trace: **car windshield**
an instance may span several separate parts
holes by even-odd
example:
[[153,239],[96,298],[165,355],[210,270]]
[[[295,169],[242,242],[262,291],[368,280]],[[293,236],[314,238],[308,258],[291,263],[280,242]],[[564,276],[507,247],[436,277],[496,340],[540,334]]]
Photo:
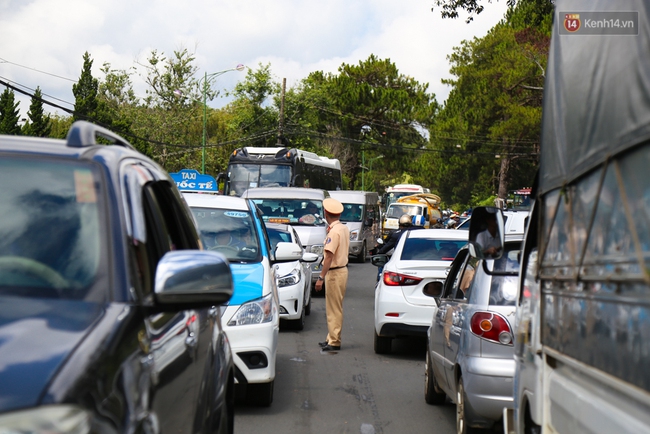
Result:
[[192,209],[204,248],[210,250],[215,250],[221,253],[231,262],[261,262],[261,254],[260,243],[250,211],[193,207]]
[[340,217],[340,221],[345,222],[361,222],[363,215],[363,205],[359,204],[353,204],[343,203],[344,209]]
[[93,294],[92,289],[106,260],[106,253],[101,235],[107,232],[102,217],[102,194],[98,191],[102,183],[97,169],[88,163],[3,157],[0,161],[0,271],[0,294],[69,299],[104,300],[108,291]]
[[252,199],[262,213],[263,221],[268,222],[281,223],[294,225],[315,226],[322,226],[326,224],[323,213],[321,200],[297,199],[277,199],[266,198],[262,199]]
[[438,239],[416,238],[406,238],[400,259],[403,260],[415,260],[452,261],[460,248],[464,246],[467,242],[463,240],[448,240]]

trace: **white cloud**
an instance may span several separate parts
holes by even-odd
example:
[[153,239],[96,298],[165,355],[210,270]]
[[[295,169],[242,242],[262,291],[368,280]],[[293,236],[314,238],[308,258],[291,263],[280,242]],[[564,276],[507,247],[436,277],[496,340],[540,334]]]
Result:
[[[13,63],[0,63],[0,76],[32,89],[38,86],[47,94],[73,103],[72,84],[78,80],[83,65],[82,54],[88,50],[93,60],[93,76],[101,78],[100,68],[106,62],[119,69],[132,68],[137,60],[144,64],[152,49],[171,56],[173,51],[185,48],[195,53],[199,73],[221,71],[242,63],[252,68],[269,63],[276,79],[287,78],[287,86],[292,86],[311,72],[318,70],[334,73],[342,63],[356,64],[373,54],[382,59],[389,58],[401,72],[429,85],[429,89],[442,103],[450,91],[439,80],[450,77],[447,57],[462,40],[482,36],[503,17],[506,7],[505,0],[493,2],[469,25],[463,19],[442,20],[438,11],[431,11],[431,2],[419,0],[358,0],[353,2],[342,0],[324,0],[317,2],[294,0],[196,0],[191,2],[126,0],[0,0],[0,58]],[[243,76],[235,72],[220,76],[214,88],[232,88]],[[134,77],[136,92],[143,96],[145,86],[140,78]],[[20,96],[20,110],[26,114],[30,99]],[[68,77],[72,82],[53,76]],[[224,104],[217,99],[212,105]]]

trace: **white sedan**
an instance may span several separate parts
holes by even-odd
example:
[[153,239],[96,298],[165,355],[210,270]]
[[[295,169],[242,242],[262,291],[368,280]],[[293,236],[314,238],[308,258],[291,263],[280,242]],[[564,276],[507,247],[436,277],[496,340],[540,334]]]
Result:
[[385,354],[391,351],[392,339],[409,336],[426,337],[436,303],[434,297],[439,296],[450,265],[459,249],[467,243],[468,231],[460,231],[445,229],[412,229],[402,235],[390,258],[386,255],[375,255],[372,259],[372,264],[384,268],[375,290],[374,349],[377,354]]
[[305,315],[310,315],[311,305],[311,291],[312,271],[309,263],[314,262],[319,258],[317,254],[306,252],[294,228],[290,225],[266,222],[265,224],[273,252],[278,242],[289,242],[299,245],[303,252],[302,260],[283,262],[275,264],[280,310],[280,320],[296,330],[303,330],[305,322]]

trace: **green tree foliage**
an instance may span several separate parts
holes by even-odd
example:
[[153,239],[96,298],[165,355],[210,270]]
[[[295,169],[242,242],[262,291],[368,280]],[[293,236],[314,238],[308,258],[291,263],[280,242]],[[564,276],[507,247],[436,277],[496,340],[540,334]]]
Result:
[[49,137],[52,129],[50,117],[44,113],[42,94],[40,87],[37,87],[31,99],[31,102],[29,110],[27,114],[29,119],[23,127],[23,134],[26,135],[38,137]]
[[511,22],[524,23],[516,7],[509,17],[509,21],[498,24],[483,38],[463,42],[449,58],[455,79],[444,81],[454,87],[431,133],[431,143],[437,157],[429,157],[435,184],[444,202],[465,205],[473,203],[475,199],[496,194],[504,199],[510,186],[519,187],[531,185],[536,170],[541,119],[541,101],[548,46],[547,27],[515,27]]
[[[431,11],[436,11],[436,7],[440,8],[440,13],[443,18],[459,18],[459,11],[466,11],[469,15],[466,21],[468,23],[472,22],[474,16],[480,14],[484,9],[485,0],[434,0],[434,6]],[[553,10],[553,0],[505,0],[511,11],[515,6],[524,7],[529,14],[525,17],[526,24],[532,26],[539,26]],[[489,3],[493,0],[487,0]]]
[[[197,69],[194,54],[185,49],[174,52],[169,58],[153,49],[147,60],[145,81],[149,85],[144,99],[132,119],[131,130],[136,136],[149,139],[139,149],[156,159],[171,173],[186,167],[201,169],[201,157],[203,102],[200,82],[195,76]],[[206,99],[214,97],[215,93],[208,87]]]
[[15,135],[21,135],[21,128],[19,124],[20,114],[18,108],[19,102],[15,101],[15,96],[13,90],[6,88],[0,96],[0,134]]
[[81,74],[78,82],[72,86],[72,90],[75,97],[73,120],[91,120],[95,117],[98,104],[97,96],[98,94],[98,80],[93,78],[91,69],[93,62],[88,52],[85,52],[83,56],[84,61]]
[[233,122],[230,127],[238,132],[238,137],[260,137],[252,142],[258,146],[275,146],[277,142],[276,132],[278,127],[278,119],[279,107],[271,105],[273,96],[280,95],[280,84],[275,81],[271,72],[270,64],[259,64],[258,69],[248,69],[245,79],[236,85],[232,94],[234,99],[229,108],[233,116]]
[[383,155],[382,159],[375,161],[373,170],[396,173],[405,167],[414,168],[413,161],[419,156],[415,151],[426,145],[426,138],[420,133],[432,124],[438,106],[434,95],[427,92],[429,84],[421,84],[411,77],[400,74],[395,64],[388,59],[382,60],[371,54],[368,59],[356,65],[341,64],[337,74],[325,74],[319,71],[310,74],[302,83],[301,94],[292,99],[292,105],[287,107],[287,117],[295,126],[294,135],[307,134],[318,138],[317,146],[341,161],[344,174],[350,179],[350,188],[361,188],[362,156],[368,159]]

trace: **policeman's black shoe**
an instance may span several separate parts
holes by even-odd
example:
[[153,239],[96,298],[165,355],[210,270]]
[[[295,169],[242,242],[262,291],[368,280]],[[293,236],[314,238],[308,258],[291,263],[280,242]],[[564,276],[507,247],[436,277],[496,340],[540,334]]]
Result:
[[321,350],[323,352],[328,352],[339,351],[341,347],[339,346],[325,345],[327,346],[322,347]]
[[324,342],[319,342],[318,344],[321,348],[326,346],[328,345],[328,341],[322,341]]

